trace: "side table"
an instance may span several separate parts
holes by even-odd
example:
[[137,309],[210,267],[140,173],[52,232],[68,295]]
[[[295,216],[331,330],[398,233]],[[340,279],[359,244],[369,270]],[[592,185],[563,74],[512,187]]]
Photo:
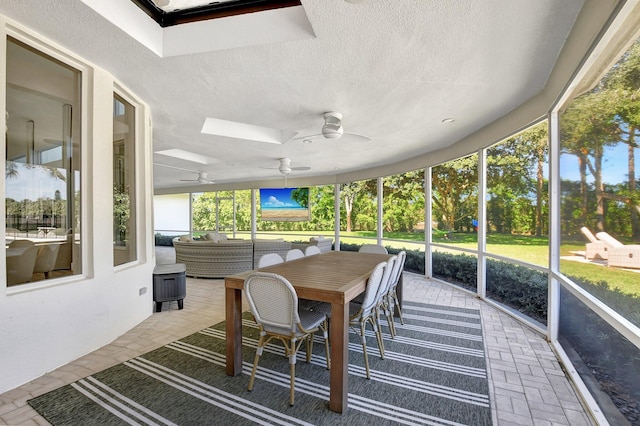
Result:
[[156,312],[161,312],[163,302],[177,300],[179,309],[183,309],[183,300],[186,295],[186,266],[182,263],[164,264],[155,266],[153,273],[153,299],[156,304]]

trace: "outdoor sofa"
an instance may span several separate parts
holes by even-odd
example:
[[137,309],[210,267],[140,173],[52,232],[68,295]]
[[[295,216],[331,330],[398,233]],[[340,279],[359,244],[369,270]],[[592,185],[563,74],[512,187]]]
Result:
[[[176,254],[176,263],[184,263],[186,267],[186,275],[199,278],[221,278],[253,269],[257,266],[259,258],[265,253],[277,253],[284,257],[291,248],[292,243],[277,239],[269,240],[257,239],[253,240],[237,239],[228,239],[222,234],[207,234],[207,238],[196,240],[186,237],[177,237],[173,239],[173,244]],[[216,238],[215,235],[221,236]]]

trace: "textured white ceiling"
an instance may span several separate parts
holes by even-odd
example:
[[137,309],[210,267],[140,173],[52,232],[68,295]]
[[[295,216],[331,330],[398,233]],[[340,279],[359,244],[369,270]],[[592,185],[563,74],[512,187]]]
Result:
[[[369,0],[354,5],[341,0],[303,0],[303,8],[315,37],[161,58],[80,1],[2,0],[0,11],[33,28],[109,71],[152,106],[154,151],[178,148],[212,159],[210,166],[155,154],[154,163],[177,166],[181,169],[154,166],[155,188],[177,187],[197,175],[180,169],[204,171],[217,182],[253,181],[277,178],[278,157],[291,157],[293,166],[310,166],[310,171],[293,172],[292,176],[332,175],[398,162],[451,145],[519,106],[542,90],[584,1],[580,0]],[[323,111],[341,111],[345,131],[370,136],[371,142],[350,141],[348,135],[336,140],[292,141],[279,145],[200,134],[206,116],[295,132],[320,133]],[[442,124],[443,118],[456,118],[454,123]]]

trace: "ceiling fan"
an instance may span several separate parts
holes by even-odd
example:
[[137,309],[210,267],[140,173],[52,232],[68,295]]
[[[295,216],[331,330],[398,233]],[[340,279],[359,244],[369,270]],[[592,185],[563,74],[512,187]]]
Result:
[[310,170],[310,167],[306,166],[301,166],[291,167],[291,159],[287,158],[280,158],[279,160],[280,162],[279,167],[265,167],[265,169],[278,169],[283,176],[285,180],[285,187],[286,185],[286,180],[288,175],[293,171],[299,171]]
[[201,184],[209,184],[216,183],[212,180],[208,179],[208,175],[207,172],[198,172],[198,177],[195,179],[182,179],[179,181],[188,182],[197,182]]
[[297,135],[291,138],[291,140],[301,140],[306,143],[312,142],[312,139],[322,137],[325,139],[335,140],[347,136],[349,140],[356,142],[367,142],[372,141],[370,137],[358,134],[344,132],[344,128],[342,122],[342,114],[338,112],[325,112],[323,115],[324,123],[319,134],[303,135]]
[[262,142],[281,145],[293,140],[301,140],[304,142],[311,142],[315,138],[320,138],[334,140],[342,138],[347,138],[351,141],[358,142],[367,142],[372,141],[370,137],[353,133],[345,132],[342,122],[342,114],[338,112],[325,112],[323,115],[324,123],[321,129],[321,133],[313,134],[303,134],[299,130],[298,132],[254,125],[246,123],[237,122],[208,117],[206,118],[202,128],[201,133],[246,140],[258,142]]
[[212,184],[216,182],[208,178],[208,173],[203,171],[197,171],[179,167],[158,163],[154,163],[154,165],[164,167],[175,169],[192,173],[197,173],[198,177],[195,179],[180,179],[180,181],[187,182],[197,182],[201,184]]

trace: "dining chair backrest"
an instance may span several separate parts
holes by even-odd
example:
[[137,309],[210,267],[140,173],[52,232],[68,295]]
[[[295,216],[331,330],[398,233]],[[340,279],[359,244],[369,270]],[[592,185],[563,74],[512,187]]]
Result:
[[321,251],[319,247],[315,246],[309,246],[305,248],[305,256],[310,256],[314,255],[321,254]]
[[284,262],[283,258],[278,254],[276,253],[269,253],[260,257],[258,264],[258,268],[261,268],[278,264]]
[[48,278],[50,273],[55,267],[57,257],[60,246],[59,244],[47,244],[40,247],[38,251],[34,268],[34,273],[44,273],[46,278]]
[[406,251],[402,250],[397,255],[396,266],[395,264],[394,270],[395,274],[392,278],[392,284],[390,285],[394,286],[397,284],[404,269],[404,265],[406,260]]
[[388,254],[387,249],[384,247],[379,245],[373,244],[365,244],[360,247],[359,252],[366,253]]
[[386,262],[380,262],[374,269],[369,278],[367,284],[361,308],[361,312],[365,313],[370,311],[374,308],[377,301],[376,297],[381,284],[384,273],[388,263]]
[[394,276],[395,272],[395,266],[397,263],[397,256],[393,255],[387,260],[386,265],[376,297],[377,300],[380,300],[380,298],[387,294],[392,284],[392,280]]
[[12,285],[19,284],[31,281],[33,275],[38,249],[35,245],[24,247],[13,247],[11,248],[20,250],[20,253],[12,256],[7,256],[6,261],[6,271],[7,285]]
[[285,261],[289,261],[305,257],[305,254],[299,249],[292,249],[287,252],[285,259]]
[[287,279],[277,274],[262,272],[254,272],[245,281],[246,296],[252,313],[257,323],[262,325],[266,331],[283,334],[294,334],[298,331],[297,326],[300,322],[298,311],[298,299],[294,288]]

